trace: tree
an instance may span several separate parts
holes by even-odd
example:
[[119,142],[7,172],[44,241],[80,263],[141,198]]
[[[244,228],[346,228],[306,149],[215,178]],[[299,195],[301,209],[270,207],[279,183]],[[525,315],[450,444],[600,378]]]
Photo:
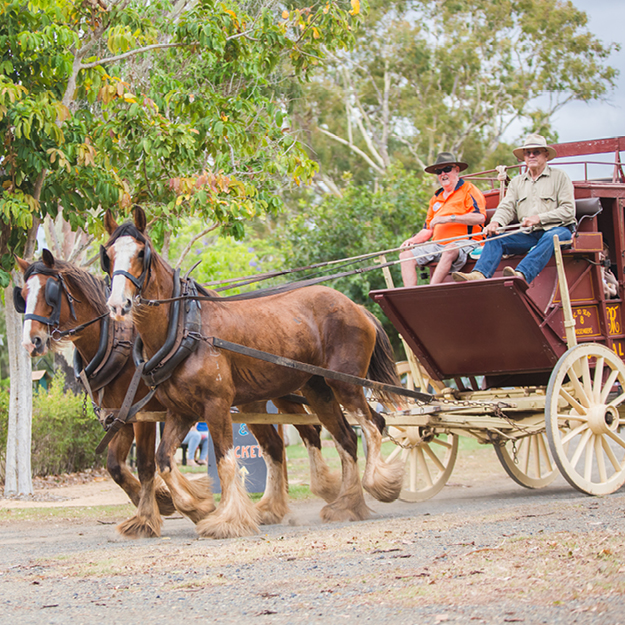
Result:
[[336,184],[343,170],[352,172],[356,183],[383,176],[393,161],[402,161],[409,169],[421,169],[441,151],[455,151],[474,167],[488,159],[511,124],[520,122],[529,130],[550,134],[550,117],[570,100],[590,100],[604,97],[613,84],[618,71],[607,65],[608,56],[620,46],[602,43],[587,28],[587,15],[567,0],[404,0],[374,3],[371,15],[359,31],[355,48],[335,53],[325,71],[313,79],[294,106],[297,121],[307,134],[311,152],[321,165],[320,180]]
[[[156,219],[155,234],[165,241],[185,214],[193,213],[240,238],[244,221],[257,214],[276,211],[280,205],[277,192],[284,184],[298,184],[310,177],[315,169],[292,133],[282,104],[273,97],[279,78],[287,73],[304,80],[321,61],[326,52],[351,42],[350,22],[358,18],[359,0],[320,2],[293,10],[274,3],[159,0],[150,3],[139,0],[2,0],[0,7],[0,134],[3,144],[0,165],[0,285],[7,287],[15,252],[31,257],[39,223],[61,214],[74,231],[81,228],[93,235],[101,233],[100,215],[106,208],[126,210],[135,202],[143,202]],[[78,254],[89,242],[78,239],[74,251]],[[20,369],[11,369],[11,380],[17,385]],[[17,487],[7,482],[5,490],[12,493]],[[15,364],[17,355],[10,352],[11,363]]]
[[[392,166],[377,188],[373,189],[365,185],[358,185],[348,182],[340,197],[328,193],[318,204],[313,201],[312,192],[308,202],[302,201],[299,211],[290,217],[276,235],[278,242],[277,247],[281,249],[285,257],[284,265],[288,267],[308,266],[315,263],[367,254],[380,250],[397,248],[402,242],[421,228],[425,220],[430,192],[429,183],[413,172],[406,172],[401,165]],[[397,336],[390,323],[368,296],[370,290],[386,288],[382,269],[334,280],[327,284],[345,293],[352,301],[364,305],[382,320],[396,347],[398,343]],[[370,260],[345,267],[330,267],[326,270],[328,274],[376,264],[377,259]],[[391,272],[397,285],[401,284],[400,267],[392,267]]]

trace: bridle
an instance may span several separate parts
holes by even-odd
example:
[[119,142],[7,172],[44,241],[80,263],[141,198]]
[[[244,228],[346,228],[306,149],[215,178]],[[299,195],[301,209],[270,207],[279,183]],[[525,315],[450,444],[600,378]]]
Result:
[[111,268],[110,259],[107,252],[107,248],[102,245],[100,247],[100,263],[102,269],[107,275],[111,275],[111,280],[112,281],[116,275],[122,275],[132,282],[138,290],[138,293],[141,293],[149,271],[151,266],[151,261],[152,253],[149,244],[145,241],[144,248],[143,269],[141,274],[138,278],[124,270],[116,270],[111,274],[110,273]]
[[[58,328],[60,322],[60,318],[62,301],[62,294],[65,293],[70,309],[70,313],[73,319],[77,320],[73,304],[75,300],[70,293],[63,277],[60,273],[49,276],[45,286],[44,294],[46,303],[53,309],[49,317],[45,317],[31,313],[26,313],[24,318],[26,320],[32,320],[37,321],[51,328]],[[22,295],[22,287],[15,286],[13,292],[13,300],[15,309],[20,315],[26,312],[26,302]],[[34,271],[30,273],[27,271],[24,277],[26,282],[32,275],[48,275],[38,271]]]

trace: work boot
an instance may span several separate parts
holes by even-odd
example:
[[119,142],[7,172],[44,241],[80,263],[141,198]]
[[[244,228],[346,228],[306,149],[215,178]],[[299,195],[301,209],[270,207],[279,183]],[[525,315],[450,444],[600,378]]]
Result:
[[482,273],[478,271],[474,271],[469,273],[456,272],[452,272],[452,277],[454,281],[459,282],[469,281],[482,280],[486,279]]
[[525,281],[527,281],[525,276],[522,272],[515,270],[513,267],[507,266],[503,268],[503,276],[506,277],[515,277],[523,279]]

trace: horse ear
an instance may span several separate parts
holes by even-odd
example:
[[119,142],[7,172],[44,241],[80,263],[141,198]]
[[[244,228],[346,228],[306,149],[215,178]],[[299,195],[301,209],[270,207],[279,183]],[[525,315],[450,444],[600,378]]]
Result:
[[52,254],[49,250],[44,248],[42,254],[42,260],[46,266],[50,268],[54,268],[55,262],[55,260]]
[[133,206],[133,213],[135,225],[141,234],[145,234],[146,227],[147,225],[147,221],[145,213],[143,209],[138,205]]
[[104,221],[104,225],[105,229],[109,235],[112,235],[118,227],[118,225],[109,209],[105,212]]
[[17,256],[16,257],[16,261],[21,272],[23,273],[27,270],[30,265],[27,261]]

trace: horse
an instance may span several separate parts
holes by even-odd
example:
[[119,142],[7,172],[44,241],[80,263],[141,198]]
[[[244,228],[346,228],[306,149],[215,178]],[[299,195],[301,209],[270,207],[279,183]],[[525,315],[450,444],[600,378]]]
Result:
[[[264,362],[244,354],[219,349],[212,343],[211,336],[326,369],[399,385],[389,338],[373,315],[337,291],[328,287],[313,286],[255,299],[228,300],[203,298],[194,329],[184,336],[196,341],[157,389],[157,396],[167,410],[163,435],[157,453],[157,466],[170,491],[177,509],[188,515],[194,508],[193,496],[186,491],[172,456],[194,422],[206,420],[213,442],[223,497],[216,511],[197,522],[196,530],[202,537],[227,538],[257,533],[259,517],[242,485],[233,448],[230,407],[300,391],[334,440],[341,460],[342,480],[336,500],[324,506],[320,514],[324,521],[363,520],[372,514],[365,502],[363,488],[380,501],[389,502],[398,498],[403,478],[403,465],[383,462],[380,452],[384,419],[369,407],[362,386]],[[146,232],[146,216],[141,206],[133,209],[134,223],[118,225],[109,210],[103,222],[110,239],[101,249],[101,263],[112,279],[108,306],[113,320],[132,319],[142,342],[143,354],[152,365],[156,354],[160,355],[171,334],[169,319],[175,303],[169,302],[153,307],[144,301],[168,298],[180,290],[177,274],[155,250]],[[357,463],[357,438],[342,412],[359,422],[367,443],[366,465],[361,485]]]
[[[17,309],[39,319],[26,318],[23,331],[23,345],[32,356],[44,355],[54,344],[53,334],[60,332],[73,342],[83,362],[91,363],[100,349],[103,323],[98,317],[108,314],[105,282],[69,263],[55,259],[48,250],[44,250],[42,260],[31,265],[22,259],[16,259],[25,279],[24,288],[17,287],[14,297]],[[107,459],[107,470],[116,483],[125,491],[137,509],[137,514],[117,526],[118,533],[128,538],[159,537],[162,525],[161,515],[170,515],[176,510],[170,494],[160,477],[155,483],[155,423],[138,422],[124,425],[115,435],[109,444]],[[284,450],[282,440],[271,425],[248,425],[256,438],[270,467],[264,495],[256,505],[262,524],[279,523],[288,511],[287,490],[283,467]],[[319,428],[314,426],[296,426],[308,450],[311,470],[311,491],[327,501],[334,501],[339,489],[339,478],[329,470],[321,455]],[[135,367],[127,349],[125,359],[113,378],[104,385],[97,398],[102,411],[117,410],[122,404]],[[201,504],[200,516],[215,508],[207,477],[187,484],[187,488]],[[138,481],[125,463],[134,438],[137,442]],[[273,398],[278,409],[287,412],[306,412],[302,405],[283,398]],[[263,402],[238,407],[241,412],[262,412],[267,409]],[[134,340],[135,330],[127,320],[117,324],[128,331],[120,338]],[[153,397],[143,409],[163,413],[165,408]],[[149,391],[141,382],[135,398],[140,401]],[[115,327],[107,332],[115,337],[115,343],[120,342]]]

